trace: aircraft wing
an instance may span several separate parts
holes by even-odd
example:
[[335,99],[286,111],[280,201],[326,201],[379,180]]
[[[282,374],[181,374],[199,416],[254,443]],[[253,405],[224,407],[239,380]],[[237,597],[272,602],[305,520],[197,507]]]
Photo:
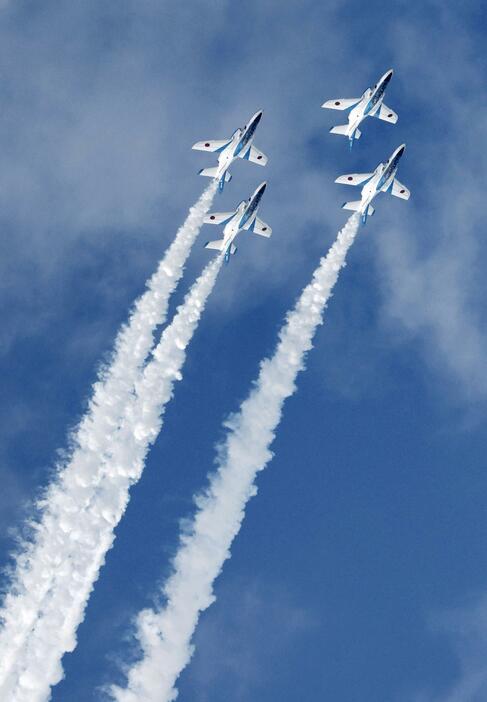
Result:
[[340,110],[346,110],[355,105],[359,102],[361,98],[357,98],[347,99],[338,98],[338,99],[329,100],[322,104],[322,108]]
[[253,145],[250,146],[250,147],[241,158],[243,158],[252,162],[260,165],[265,166],[268,160],[267,156]]
[[254,233],[267,238],[271,236],[272,232],[272,228],[267,224],[256,216],[252,230]]
[[218,152],[223,150],[230,142],[230,140],[210,140],[198,142],[192,146],[192,150],[198,150],[212,152]]
[[398,116],[392,109],[388,107],[383,103],[382,103],[379,110],[373,115],[384,121],[394,124],[398,121]]
[[395,178],[392,185],[391,194],[404,200],[408,200],[410,196],[410,191],[401,183]]
[[204,223],[209,224],[214,224],[221,225],[225,224],[232,219],[236,212],[224,212],[222,213],[215,213],[207,214],[204,219]]
[[353,186],[359,185],[370,179],[373,175],[373,173],[363,173],[361,174],[347,174],[339,177],[335,180],[335,184],[336,183],[351,185],[355,185]]

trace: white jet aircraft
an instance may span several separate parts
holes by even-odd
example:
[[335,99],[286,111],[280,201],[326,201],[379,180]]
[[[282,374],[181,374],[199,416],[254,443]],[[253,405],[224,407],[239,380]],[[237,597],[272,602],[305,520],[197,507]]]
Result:
[[388,160],[378,165],[373,173],[353,174],[349,174],[338,177],[335,181],[337,183],[357,186],[355,185],[365,184],[361,192],[361,200],[348,202],[344,203],[343,209],[360,212],[364,225],[368,216],[374,215],[375,208],[370,204],[379,192],[388,192],[397,197],[408,200],[410,196],[410,192],[404,185],[399,182],[395,176],[398,168],[398,163],[405,150],[405,144],[401,144],[393,153]]
[[205,244],[205,248],[217,250],[223,254],[226,263],[228,263],[230,255],[236,254],[237,248],[233,242],[237,235],[242,230],[249,230],[261,236],[270,237],[272,233],[271,227],[257,217],[257,213],[260,201],[266,188],[266,182],[262,182],[248,200],[243,200],[234,212],[218,213],[213,213],[205,216],[204,223],[224,225],[223,238],[219,240],[210,241]]
[[199,142],[193,145],[192,149],[204,151],[215,152],[219,154],[217,167],[201,169],[198,174],[218,179],[219,185],[219,190],[222,191],[225,183],[231,180],[231,176],[228,170],[233,161],[237,158],[245,159],[263,166],[267,164],[267,157],[252,144],[255,131],[263,115],[263,111],[258,111],[243,128],[238,128],[229,139],[219,140],[211,140]]
[[347,136],[349,139],[350,148],[352,148],[354,140],[360,138],[361,132],[358,128],[362,121],[369,116],[373,116],[385,121],[395,124],[398,119],[398,115],[391,109],[385,105],[383,101],[386,88],[393,75],[393,70],[391,69],[381,77],[376,85],[372,88],[368,88],[360,98],[327,100],[321,107],[328,109],[346,110],[353,106],[348,118],[348,124],[336,126],[330,129],[330,133],[338,134]]

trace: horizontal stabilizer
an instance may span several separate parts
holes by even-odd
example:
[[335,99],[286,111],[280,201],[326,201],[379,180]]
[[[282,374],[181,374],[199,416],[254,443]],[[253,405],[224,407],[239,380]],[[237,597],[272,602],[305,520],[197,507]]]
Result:
[[[204,168],[199,171],[199,175],[215,178],[217,177],[218,169],[218,167],[211,167],[207,168]],[[232,178],[231,174],[227,171],[226,170],[224,180],[225,178],[225,182],[229,182]]]
[[217,174],[218,168],[216,167],[211,167],[207,168],[204,168],[199,171],[199,175],[215,178]]
[[362,203],[360,199],[359,201],[355,201],[345,202],[342,206],[343,209],[352,211],[356,212],[360,210]]
[[359,185],[369,180],[373,175],[373,173],[365,173],[361,174],[355,173],[350,174],[346,174],[337,178],[335,181],[335,183],[351,185]]
[[223,238],[222,240],[218,240],[210,241],[205,244],[205,248],[215,250],[222,251],[224,242]]
[[212,224],[223,225],[227,223],[227,222],[231,220],[235,213],[236,212],[225,212],[221,213],[211,213],[205,216],[204,221],[205,224]]
[[360,100],[360,98],[353,98],[351,99],[335,99],[329,100],[322,104],[322,108],[329,109],[341,110],[345,110],[357,104]]
[[221,152],[230,142],[230,140],[212,140],[202,141],[195,144],[192,147],[193,150],[198,150],[212,152]]
[[330,133],[348,136],[348,133],[349,125],[347,124],[343,125],[341,125],[335,126],[330,129]]

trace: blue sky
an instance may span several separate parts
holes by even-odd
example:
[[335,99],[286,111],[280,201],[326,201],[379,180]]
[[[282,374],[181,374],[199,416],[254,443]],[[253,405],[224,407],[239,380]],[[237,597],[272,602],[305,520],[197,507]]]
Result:
[[[340,208],[351,192],[332,183],[343,172],[369,171],[403,141],[408,147],[398,176],[413,192],[408,203],[384,196],[350,253],[295,396],[287,404],[270,467],[259,478],[259,490],[216,588],[217,601],[201,619],[193,662],[180,679],[181,701],[333,699],[338,702],[479,702],[487,697],[487,581],[485,495],[486,332],[485,245],[485,11],[478,3],[428,2],[244,2],[166,3],[149,1],[2,3],[0,31],[0,221],[2,226],[0,268],[2,396],[1,423],[0,555],[4,566],[39,490],[48,483],[58,451],[66,447],[66,433],[81,417],[98,365],[109,352],[116,330],[205,183],[196,174],[208,161],[189,147],[198,139],[226,137],[260,107],[265,111],[255,142],[270,158],[265,170],[239,163],[217,209],[230,210],[265,177],[269,183],[260,214],[275,230],[271,241],[248,238],[220,277],[188,355],[183,380],[167,410],[165,428],[152,451],[88,607],[75,653],[65,658],[66,678],[53,693],[54,702],[102,700],[101,685],[120,678],[120,660],[127,659],[132,616],[150,600],[176,549],[180,519],[192,513],[191,495],[204,486],[224,418],[245,396],[262,357],[272,351],[281,320],[346,218]],[[319,110],[324,99],[358,95],[391,66],[396,70],[386,100],[400,115],[396,127],[369,120],[351,156],[345,140],[326,133],[343,115]],[[201,247],[209,232],[202,232],[173,306],[211,255]]]

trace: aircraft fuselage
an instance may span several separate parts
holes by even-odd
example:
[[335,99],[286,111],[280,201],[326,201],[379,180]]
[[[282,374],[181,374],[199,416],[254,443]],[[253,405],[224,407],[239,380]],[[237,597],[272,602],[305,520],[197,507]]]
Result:
[[398,169],[399,161],[403,154],[406,146],[403,144],[396,149],[388,160],[380,164],[375,170],[371,178],[366,183],[362,189],[361,194],[361,205],[360,212],[365,218],[368,207],[379,192],[386,191],[391,188]]
[[221,152],[218,159],[218,167],[216,176],[222,185],[225,174],[230,167],[232,163],[240,154],[244,155],[247,150],[251,148],[256,129],[262,117],[263,112],[259,111],[251,118],[248,124],[242,129],[240,128],[235,131],[229,143]]
[[231,247],[236,237],[241,230],[246,229],[251,229],[256,218],[259,205],[262,197],[266,188],[265,182],[260,185],[249,199],[241,202],[232,218],[226,224],[223,231],[223,239],[224,241],[222,249],[226,261],[228,262],[230,254]]
[[384,98],[385,91],[392,77],[393,73],[392,68],[382,76],[374,88],[369,88],[364,92],[360,101],[349,113],[348,137],[352,139],[355,131],[366,117],[375,115],[380,108]]

